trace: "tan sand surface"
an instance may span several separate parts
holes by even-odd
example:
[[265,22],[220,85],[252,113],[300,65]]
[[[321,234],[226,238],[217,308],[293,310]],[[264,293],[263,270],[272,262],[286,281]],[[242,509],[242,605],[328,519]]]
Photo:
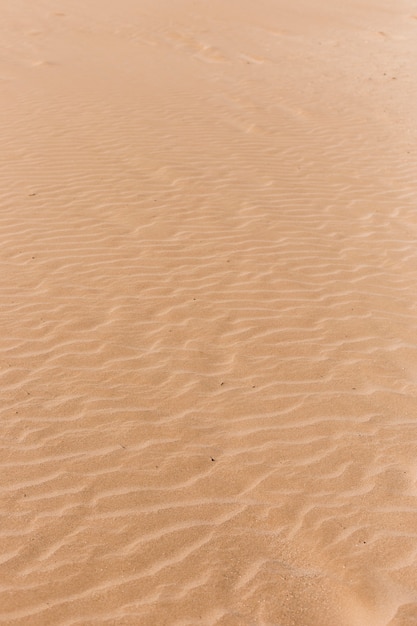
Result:
[[13,625],[264,626],[409,626],[417,624],[417,8],[408,0],[0,0],[1,167],[0,171],[1,301],[0,623]]

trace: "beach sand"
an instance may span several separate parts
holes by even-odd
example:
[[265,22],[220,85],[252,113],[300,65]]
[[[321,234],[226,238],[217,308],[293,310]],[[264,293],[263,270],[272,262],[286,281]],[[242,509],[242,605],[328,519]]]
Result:
[[412,0],[256,0],[15,0],[0,7],[2,52],[0,60],[2,165],[0,171],[1,298],[0,623],[13,625],[252,626],[408,626],[417,624],[417,317],[416,108],[417,14]]

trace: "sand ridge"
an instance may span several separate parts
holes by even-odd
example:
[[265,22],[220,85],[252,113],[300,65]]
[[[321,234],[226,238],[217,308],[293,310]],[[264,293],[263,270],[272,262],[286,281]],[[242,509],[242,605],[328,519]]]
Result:
[[417,23],[411,3],[301,1],[291,4],[269,0],[253,2],[134,1],[18,0],[1,8],[2,148],[0,229],[2,241],[0,365],[2,389],[0,622],[7,624],[87,624],[267,626],[408,626],[417,620],[416,551],[417,354],[415,128],[413,69]]

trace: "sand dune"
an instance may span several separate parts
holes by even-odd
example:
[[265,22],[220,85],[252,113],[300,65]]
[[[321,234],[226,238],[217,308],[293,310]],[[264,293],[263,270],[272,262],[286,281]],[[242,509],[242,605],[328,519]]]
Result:
[[100,0],[17,0],[0,6],[2,111],[0,341],[2,407],[0,473],[0,623],[5,624],[184,626],[408,626],[417,623],[417,407],[416,90],[417,14],[412,2],[317,0],[209,0]]

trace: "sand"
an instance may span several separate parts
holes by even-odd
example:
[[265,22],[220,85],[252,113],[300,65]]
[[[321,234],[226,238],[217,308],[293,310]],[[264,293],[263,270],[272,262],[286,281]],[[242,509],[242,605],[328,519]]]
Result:
[[0,59],[2,164],[0,172],[1,301],[0,623],[13,625],[264,626],[406,626],[417,624],[417,321],[416,110],[417,12],[411,0],[157,0],[16,0],[0,4],[2,53]]

